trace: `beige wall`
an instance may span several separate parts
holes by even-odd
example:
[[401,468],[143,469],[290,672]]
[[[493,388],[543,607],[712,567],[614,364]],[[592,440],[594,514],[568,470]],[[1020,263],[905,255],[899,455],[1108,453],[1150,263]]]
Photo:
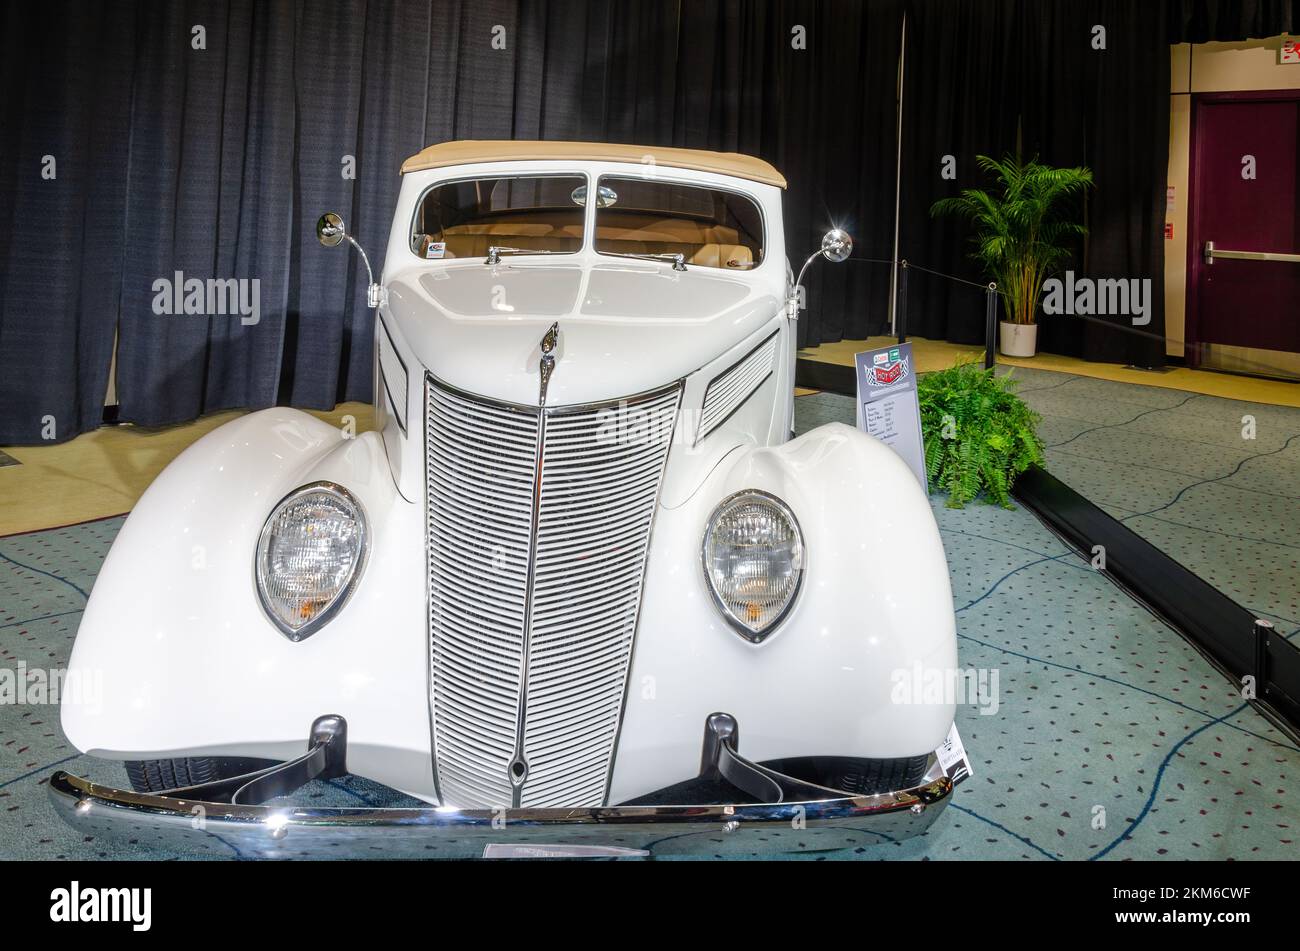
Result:
[[[1265,40],[1177,45],[1171,49],[1171,104],[1168,184],[1175,188],[1174,201],[1165,218],[1174,225],[1174,239],[1165,241],[1165,279],[1167,354],[1182,356],[1185,324],[1187,232],[1189,188],[1191,93],[1268,90],[1300,88],[1300,65],[1279,65],[1280,36]],[[1289,375],[1300,372],[1300,356],[1293,358],[1270,351],[1247,351],[1242,348],[1216,348],[1216,366],[1267,372],[1271,368]]]

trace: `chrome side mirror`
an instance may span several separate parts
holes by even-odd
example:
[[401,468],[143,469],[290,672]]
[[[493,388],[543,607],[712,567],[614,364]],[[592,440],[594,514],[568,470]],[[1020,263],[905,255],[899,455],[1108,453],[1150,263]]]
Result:
[[836,263],[844,262],[851,254],[853,249],[853,241],[850,235],[841,229],[836,228],[827,232],[822,238],[820,253],[829,261]]
[[370,308],[376,308],[386,301],[386,293],[384,288],[375,282],[369,259],[364,250],[352,236],[347,234],[343,220],[337,213],[327,212],[318,219],[316,226],[316,234],[321,245],[325,247],[336,247],[345,239],[355,247],[361,256],[367,270],[369,282],[367,290],[367,303]]
[[802,307],[801,287],[804,276],[810,264],[820,256],[834,263],[841,263],[850,257],[853,249],[853,240],[847,232],[835,227],[823,236],[820,247],[807,258],[800,270],[787,301],[787,315],[792,321],[798,318],[798,312]]
[[337,213],[327,212],[319,218],[316,227],[317,238],[324,247],[334,247],[341,243],[346,235],[343,219]]

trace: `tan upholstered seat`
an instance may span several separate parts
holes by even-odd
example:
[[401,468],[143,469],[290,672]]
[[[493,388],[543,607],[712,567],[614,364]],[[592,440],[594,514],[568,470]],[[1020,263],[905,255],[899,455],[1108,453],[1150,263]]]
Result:
[[663,254],[683,253],[687,262],[703,266],[727,268],[748,268],[754,264],[752,249],[739,243],[739,236],[735,229],[686,218],[668,218],[650,219],[634,212],[604,211],[599,216],[595,246],[598,251],[621,253]]
[[427,256],[427,243],[439,240],[445,242],[444,259],[486,257],[491,246],[514,247],[565,252],[577,252],[581,246],[582,224],[572,222],[572,213],[560,215],[530,214],[526,220],[514,220],[498,222],[483,222],[452,226],[444,230],[441,235],[427,235],[417,242],[417,251],[422,257]]
[[[595,245],[597,251],[627,254],[683,254],[689,264],[720,268],[747,269],[755,264],[753,249],[741,243],[736,229],[685,218],[651,218],[641,213],[601,211]],[[444,259],[487,257],[491,246],[516,247],[543,251],[576,252],[581,246],[582,225],[567,210],[559,212],[529,212],[498,222],[480,222],[451,226],[438,235],[418,236],[414,246],[422,257],[426,257],[429,242],[440,240],[445,243]]]

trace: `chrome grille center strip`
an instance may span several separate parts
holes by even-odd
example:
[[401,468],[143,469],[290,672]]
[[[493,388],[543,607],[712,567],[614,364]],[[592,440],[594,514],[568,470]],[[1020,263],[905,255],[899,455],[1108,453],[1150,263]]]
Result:
[[518,711],[514,751],[509,768],[509,779],[513,786],[512,805],[517,808],[520,804],[522,787],[527,778],[528,765],[525,753],[525,735],[529,673],[530,647],[537,561],[537,536],[541,505],[542,467],[546,449],[547,414],[544,409],[547,383],[552,365],[544,355],[541,367],[542,378],[539,404],[543,409],[539,412],[536,433],[528,564],[527,569],[528,584],[525,598],[522,639],[523,664],[521,674],[520,701]]
[[542,408],[506,404],[458,391],[430,377],[427,381],[426,422],[430,677],[430,699],[436,779],[443,804],[461,807],[603,806],[626,688],[655,508],[681,399],[681,383],[619,401],[586,406]]

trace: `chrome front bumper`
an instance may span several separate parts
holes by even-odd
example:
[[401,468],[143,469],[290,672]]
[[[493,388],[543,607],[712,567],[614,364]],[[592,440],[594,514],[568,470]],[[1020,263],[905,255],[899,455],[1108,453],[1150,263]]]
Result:
[[[827,851],[900,840],[926,831],[947,804],[957,780],[932,755],[926,772],[917,786],[873,795],[852,795],[781,775],[738,756],[735,720],[715,713],[706,728],[702,775],[712,770],[745,789],[766,788],[780,801],[726,805],[638,805],[580,809],[329,808],[240,803],[248,783],[221,802],[191,797],[201,787],[158,794],[129,792],[99,785],[59,770],[48,782],[51,799],[65,821],[85,834],[126,840],[147,848],[224,858],[438,858],[686,855],[760,857],[774,853]],[[300,763],[321,751],[314,745]]]

